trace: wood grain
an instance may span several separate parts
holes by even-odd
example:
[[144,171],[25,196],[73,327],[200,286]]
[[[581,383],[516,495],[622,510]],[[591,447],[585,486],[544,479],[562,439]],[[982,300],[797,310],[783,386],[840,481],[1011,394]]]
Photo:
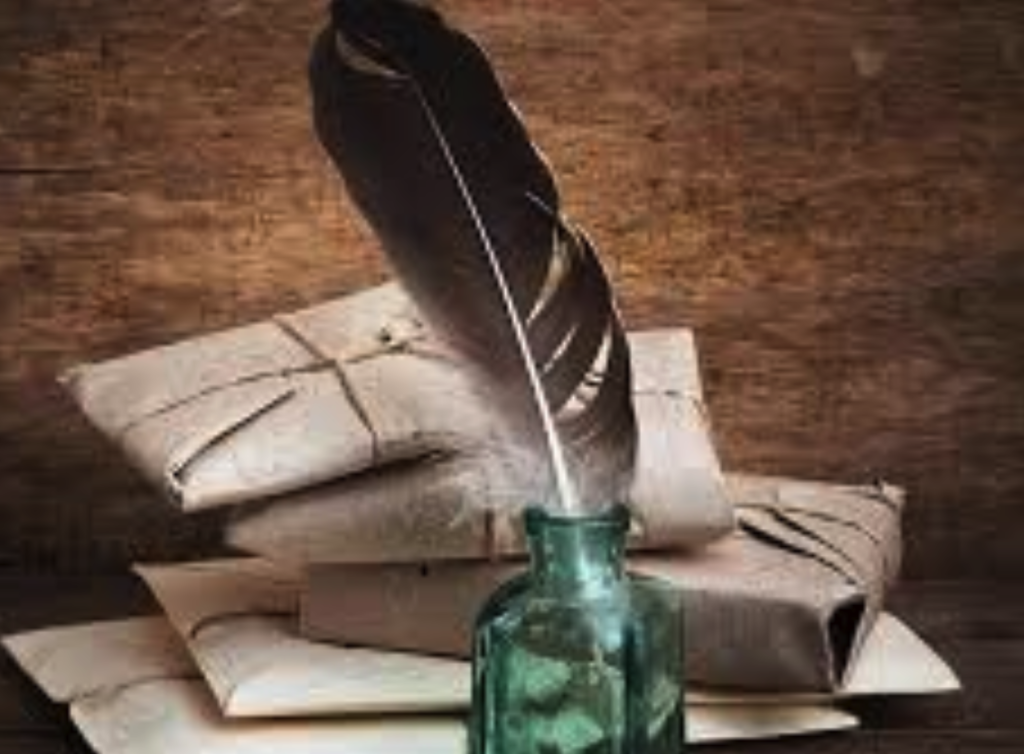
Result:
[[[510,92],[557,170],[570,211],[593,233],[609,264],[627,318],[634,326],[685,322],[697,329],[721,451],[731,468],[844,480],[882,476],[910,487],[908,572],[913,576],[1024,575],[1019,532],[1024,524],[1024,212],[1024,6],[1010,0],[903,2],[628,0],[557,4],[544,1],[459,0],[444,5],[490,49]],[[62,368],[260,317],[372,284],[387,275],[375,243],[347,201],[311,134],[304,69],[309,42],[324,17],[320,3],[230,1],[117,3],[112,0],[11,0],[0,11],[0,408],[0,555],[16,561],[88,566],[216,549],[217,521],[182,521],[169,513],[82,422],[52,380]]]

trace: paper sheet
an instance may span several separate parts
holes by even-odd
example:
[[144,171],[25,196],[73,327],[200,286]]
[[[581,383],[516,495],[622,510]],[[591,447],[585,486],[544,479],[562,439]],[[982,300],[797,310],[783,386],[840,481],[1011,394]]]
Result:
[[[896,574],[900,555],[902,491],[885,484],[848,485],[730,473],[726,479],[742,525],[735,533],[697,551],[635,554],[628,560],[632,572],[656,577],[676,586],[683,593],[685,663],[690,681],[711,687],[763,691],[834,692],[843,686],[884,601],[886,591]],[[467,561],[353,565],[325,562],[306,566],[300,610],[302,635],[313,639],[464,658],[470,656],[474,618],[496,588],[524,568],[523,561]]]
[[[25,671],[40,684],[52,700],[70,704],[72,718],[98,754],[388,754],[415,749],[416,754],[466,754],[464,723],[461,716],[405,716],[271,720],[232,720],[224,717],[175,637],[164,617],[150,617],[41,630],[4,638],[5,645]],[[776,737],[848,729],[858,724],[853,715],[820,705],[806,704],[781,706],[703,705],[687,710],[689,743]],[[119,647],[132,647],[130,662]]]
[[465,708],[471,690],[469,671],[463,662],[423,655],[338,646],[304,640],[298,635],[296,608],[298,584],[287,572],[273,573],[273,567],[257,560],[246,559],[182,565],[140,567],[136,569],[162,604],[179,635],[184,638],[225,714],[232,717],[308,715],[331,713],[441,712]]
[[[432,336],[401,286],[391,282],[299,311],[70,370],[61,380],[88,419],[121,450],[127,462],[186,512],[224,506],[232,509],[225,536],[234,547],[262,556],[297,561],[389,562],[473,558],[523,551],[514,509],[537,497],[538,475],[513,473],[505,429],[475,388],[465,361]],[[673,328],[629,333],[639,443],[629,500],[641,521],[629,543],[641,549],[702,545],[730,532],[735,522],[706,415],[694,339],[687,329]],[[590,483],[605,488],[598,474]]]
[[[234,560],[137,568],[191,650],[227,716],[278,716],[375,711],[442,711],[468,707],[471,689],[468,663],[425,656],[346,647],[307,640],[299,637],[293,615],[262,616],[285,601],[280,582],[266,581],[268,565],[262,561]],[[922,640],[894,616],[884,614],[869,637],[845,687],[836,694],[775,694],[692,690],[687,697],[691,706],[828,704],[840,697],[940,693],[960,687],[948,665]],[[267,582],[265,598],[260,598],[260,584]]]
[[949,665],[911,629],[892,614],[882,612],[865,642],[860,655],[843,687],[833,694],[799,693],[745,693],[733,691],[725,692],[703,689],[691,689],[688,693],[689,702],[696,704],[794,704],[872,696],[898,696],[948,693],[962,689],[959,680]]

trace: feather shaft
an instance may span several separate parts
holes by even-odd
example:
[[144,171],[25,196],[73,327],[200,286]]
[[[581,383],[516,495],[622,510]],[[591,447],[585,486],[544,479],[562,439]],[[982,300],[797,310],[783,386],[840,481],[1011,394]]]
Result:
[[623,498],[635,460],[636,440],[628,351],[608,279],[586,235],[561,216],[559,194],[546,159],[533,144],[481,48],[470,37],[447,25],[437,12],[413,0],[333,0],[331,24],[315,43],[310,65],[316,132],[344,179],[350,195],[378,235],[399,278],[434,331],[476,367],[477,386],[486,396],[507,432],[500,441],[508,454],[507,479],[495,480],[500,486],[510,482],[523,492],[524,502],[547,503],[569,513],[599,509]]
[[475,201],[455,158],[431,108],[420,87],[413,78],[412,84],[438,145],[442,152],[480,241],[480,248],[485,257],[500,295],[503,310],[507,316],[527,379],[533,405],[537,411],[560,502],[564,511],[577,514],[580,506],[574,483],[569,474],[564,447],[557,431],[552,412],[547,400],[537,365],[531,352],[525,327],[517,311],[504,271]]

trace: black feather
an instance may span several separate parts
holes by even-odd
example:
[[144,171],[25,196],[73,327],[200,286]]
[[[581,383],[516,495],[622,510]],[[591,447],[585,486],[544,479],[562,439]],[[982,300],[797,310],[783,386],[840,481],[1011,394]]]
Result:
[[[377,233],[398,275],[433,328],[479,367],[482,380],[517,433],[547,449],[556,483],[562,455],[568,456],[573,490],[569,493],[557,483],[563,505],[574,507],[567,496],[589,508],[601,507],[620,498],[632,469],[636,443],[628,350],[607,279],[589,239],[562,217],[553,176],[506,97],[484,53],[471,38],[448,26],[435,10],[404,0],[335,0],[331,24],[316,40],[310,66],[316,128],[320,139],[343,176],[351,196]],[[545,410],[554,418],[558,433],[546,431]],[[516,328],[521,327],[529,344],[517,342]]]

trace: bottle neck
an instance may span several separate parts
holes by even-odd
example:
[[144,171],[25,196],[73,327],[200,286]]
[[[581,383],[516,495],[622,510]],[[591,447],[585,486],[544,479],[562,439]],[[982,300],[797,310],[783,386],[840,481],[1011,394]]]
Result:
[[531,557],[531,576],[536,587],[549,590],[593,593],[611,588],[622,581],[624,573],[624,547],[629,524],[629,512],[624,506],[617,506],[602,513],[584,516],[559,516],[538,508],[531,508],[526,511],[525,522]]

